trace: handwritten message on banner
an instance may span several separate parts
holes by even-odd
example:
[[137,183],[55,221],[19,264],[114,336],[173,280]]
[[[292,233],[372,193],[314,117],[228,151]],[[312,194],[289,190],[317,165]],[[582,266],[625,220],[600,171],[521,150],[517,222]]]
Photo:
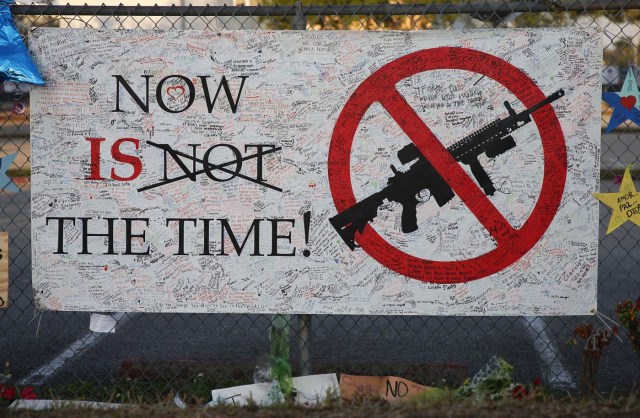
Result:
[[41,28],[31,32],[30,49],[48,86],[33,89],[31,101],[33,286],[38,306],[44,309],[101,311],[505,315],[588,314],[596,305],[598,202],[591,197],[599,183],[601,41],[598,33],[588,29],[563,29],[402,32],[243,32],[62,30]]

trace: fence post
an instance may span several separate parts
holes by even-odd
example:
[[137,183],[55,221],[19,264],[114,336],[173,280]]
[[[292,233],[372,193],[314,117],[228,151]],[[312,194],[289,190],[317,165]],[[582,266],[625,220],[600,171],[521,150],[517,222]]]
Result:
[[292,30],[306,30],[306,18],[302,12],[302,5],[303,7],[302,1],[295,1],[295,14],[292,20]]
[[[303,376],[310,375],[312,372],[311,355],[311,328],[312,316],[307,314],[297,315],[297,336],[299,359],[299,373]],[[300,0],[295,3],[295,14],[292,20],[292,29],[297,30],[306,30],[307,21],[302,12],[302,8],[303,4]]]
[[298,323],[297,335],[299,359],[299,364],[300,368],[299,371],[301,376],[306,376],[312,374],[311,351],[311,331],[312,315],[306,314],[297,315]]

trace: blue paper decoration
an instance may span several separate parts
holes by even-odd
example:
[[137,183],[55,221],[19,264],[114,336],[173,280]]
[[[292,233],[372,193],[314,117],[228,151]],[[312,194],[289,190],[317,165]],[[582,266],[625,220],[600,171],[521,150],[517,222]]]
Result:
[[6,173],[10,166],[13,162],[17,155],[16,153],[0,158],[0,190],[4,190],[14,192],[19,192],[20,190],[11,180]]
[[14,24],[12,14],[8,6],[14,2],[0,0],[0,81],[24,82],[33,84],[44,85],[44,82],[30,57],[27,49],[22,40],[22,38]]
[[620,92],[607,92],[603,93],[602,98],[608,105],[612,107],[613,112],[606,131],[608,133],[612,131],[618,126],[628,120],[630,120],[640,127],[640,110],[638,107],[640,104],[640,95],[632,67],[629,67],[625,80]]

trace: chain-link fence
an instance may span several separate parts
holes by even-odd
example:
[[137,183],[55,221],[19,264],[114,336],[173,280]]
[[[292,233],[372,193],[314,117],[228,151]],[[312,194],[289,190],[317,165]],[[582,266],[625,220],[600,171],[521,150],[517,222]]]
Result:
[[[5,83],[0,92],[0,155],[19,153],[8,173],[22,191],[1,193],[0,230],[10,231],[10,307],[0,310],[0,370],[5,361],[16,383],[52,388],[55,396],[118,400],[153,399],[174,390],[204,397],[211,388],[252,382],[254,369],[269,350],[270,317],[262,315],[197,314],[113,314],[118,321],[115,334],[99,334],[88,331],[89,314],[73,312],[37,312],[34,308],[31,284],[29,97],[26,86]],[[436,1],[429,4],[303,5],[240,7],[218,6],[154,7],[60,6],[12,6],[15,24],[23,31],[36,27],[173,30],[178,29],[215,30],[253,30],[278,29],[417,30],[510,27],[598,27],[604,40],[603,90],[618,91],[627,71],[638,71],[640,36],[640,1],[561,1],[546,0],[527,2],[494,2]],[[356,374],[391,374],[407,377],[420,383],[454,386],[494,355],[502,356],[514,365],[516,380],[527,383],[540,376],[549,387],[574,391],[578,386],[582,364],[582,347],[567,345],[580,321],[588,320],[599,326],[598,318],[573,317],[444,317],[292,316],[291,358],[295,373],[314,372],[348,372]],[[613,317],[616,302],[640,296],[638,239],[640,228],[626,224],[611,235],[605,235],[610,211],[602,209],[600,214],[599,287],[599,311]],[[627,122],[602,138],[601,191],[618,190],[613,178],[640,158],[638,127]],[[605,348],[600,369],[600,388],[606,391],[629,389],[640,374],[640,363],[625,338]],[[604,105],[602,116],[603,129],[612,111]]]

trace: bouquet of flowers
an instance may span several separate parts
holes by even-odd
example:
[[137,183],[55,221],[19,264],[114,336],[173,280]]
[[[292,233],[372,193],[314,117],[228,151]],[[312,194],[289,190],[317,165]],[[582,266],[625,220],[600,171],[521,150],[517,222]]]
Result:
[[[0,374],[0,406],[7,406],[16,399],[37,399],[37,395],[33,386],[28,386],[20,388],[10,384],[11,375],[6,371],[2,374]],[[4,365],[8,369],[8,363]]]
[[640,296],[634,304],[631,300],[626,300],[617,304],[616,310],[616,314],[621,324],[625,329],[632,343],[633,348],[640,359]]

